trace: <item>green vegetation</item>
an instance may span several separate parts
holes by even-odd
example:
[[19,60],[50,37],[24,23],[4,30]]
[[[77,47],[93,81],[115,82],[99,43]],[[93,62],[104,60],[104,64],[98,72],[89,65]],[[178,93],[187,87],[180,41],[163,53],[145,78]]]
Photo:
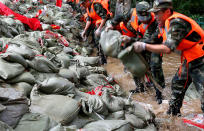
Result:
[[[203,24],[201,25],[204,29],[204,1],[202,0],[173,0],[173,4],[174,10],[178,12],[186,15],[197,21],[199,24]],[[144,0],[132,0],[132,7],[135,7],[135,5],[138,1],[139,2]],[[152,4],[154,0],[145,0],[148,2]]]

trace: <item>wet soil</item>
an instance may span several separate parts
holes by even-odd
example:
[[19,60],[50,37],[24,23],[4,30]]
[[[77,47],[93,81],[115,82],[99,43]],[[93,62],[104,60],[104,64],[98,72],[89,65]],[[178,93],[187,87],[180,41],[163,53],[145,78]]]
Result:
[[[162,104],[158,105],[155,99],[155,92],[153,88],[148,88],[146,92],[132,95],[132,99],[136,101],[140,102],[152,109],[152,110],[156,115],[156,117],[159,122],[159,130],[164,131],[199,131],[199,129],[198,128],[190,127],[183,123],[182,119],[183,117],[193,113],[202,113],[201,109],[200,108],[200,101],[199,99],[188,101],[190,102],[183,102],[183,106],[181,110],[182,116],[180,117],[172,117],[166,114],[166,112],[168,108],[168,100],[170,99],[171,91],[171,81],[178,68],[180,64],[180,57],[176,54],[171,54],[169,55],[164,55],[163,60],[163,69],[165,77],[166,88],[163,91],[163,97],[164,99]],[[112,58],[108,58],[108,64],[104,66],[106,69],[109,75],[112,75],[122,88],[128,93],[130,89],[135,89],[135,85],[130,72],[125,73],[124,71],[124,67],[120,60]]]

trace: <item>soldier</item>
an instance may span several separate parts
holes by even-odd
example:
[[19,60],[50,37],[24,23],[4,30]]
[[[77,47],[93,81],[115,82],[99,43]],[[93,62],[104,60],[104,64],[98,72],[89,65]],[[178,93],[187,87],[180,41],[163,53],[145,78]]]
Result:
[[[112,14],[109,10],[109,4],[108,0],[94,0],[91,4],[87,4],[87,12],[88,16],[86,20],[86,25],[83,32],[81,34],[82,37],[85,41],[87,37],[92,31],[92,33],[95,43],[96,48],[97,46],[98,52],[99,57],[100,55],[100,60],[101,64],[103,64],[107,63],[106,58],[102,51],[98,41],[99,41],[99,37],[102,30],[107,20]],[[94,34],[93,32],[94,29]]]
[[[112,27],[110,26],[107,28],[112,28],[117,26],[115,25],[120,25],[120,30],[124,36],[123,37],[123,42],[127,44],[124,46],[127,46],[131,44],[135,41],[140,41],[147,42],[153,44],[162,42],[162,37],[158,37],[159,33],[157,26],[158,26],[153,13],[149,13],[148,10],[150,9],[150,5],[147,2],[144,1],[140,2],[136,5],[136,8],[130,10],[127,14],[123,15],[123,14],[115,16],[113,20],[111,21]],[[153,76],[155,80],[159,83],[161,87],[165,88],[165,84],[164,77],[162,67],[162,58],[161,54],[153,53],[151,53],[148,51],[141,52],[145,58],[150,65]],[[141,84],[140,78],[134,77],[134,81],[136,86],[136,89],[129,91],[133,93],[144,92],[144,86],[142,82]],[[162,100],[161,92],[159,91],[155,88],[156,90],[156,95],[157,101],[159,104],[163,101]]]
[[155,13],[163,38],[163,44],[158,44],[154,45],[141,42],[134,42],[134,48],[136,52],[140,52],[146,50],[153,52],[160,53],[165,53],[169,54],[172,51],[180,50],[181,54],[181,60],[182,64],[178,70],[173,78],[171,87],[172,91],[171,97],[169,103],[169,108],[166,114],[180,115],[180,108],[182,107],[182,103],[185,95],[186,90],[187,90],[189,85],[193,82],[197,90],[201,95],[201,108],[204,113],[204,31],[195,21],[188,17],[182,14],[172,11],[172,0],[155,0],[153,7],[150,11]]

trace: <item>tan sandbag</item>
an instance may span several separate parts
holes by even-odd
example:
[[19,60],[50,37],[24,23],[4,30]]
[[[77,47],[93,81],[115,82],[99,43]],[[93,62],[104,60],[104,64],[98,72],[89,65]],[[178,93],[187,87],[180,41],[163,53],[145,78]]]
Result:
[[30,96],[31,100],[31,104],[30,109],[32,113],[37,113],[44,114],[48,116],[57,122],[58,122],[64,125],[67,124],[73,120],[77,116],[80,109],[80,103],[79,103],[75,100],[67,96],[57,95],[46,95],[39,93],[36,86],[34,86]]
[[144,74],[145,74],[147,70],[147,66],[145,64],[143,59],[144,59],[141,55],[135,52],[134,51],[133,46],[131,46],[122,51],[118,54],[118,57],[122,62],[127,69],[135,76],[140,77],[144,76]]

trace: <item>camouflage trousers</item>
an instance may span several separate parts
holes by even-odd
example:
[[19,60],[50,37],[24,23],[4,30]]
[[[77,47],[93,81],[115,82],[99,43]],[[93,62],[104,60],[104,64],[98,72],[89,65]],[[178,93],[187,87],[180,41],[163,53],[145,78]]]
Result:
[[150,67],[152,74],[153,77],[159,85],[163,88],[165,88],[165,82],[162,66],[162,57],[164,57],[160,54],[156,53],[151,53],[151,56],[149,64],[150,64]]
[[[151,53],[146,51],[142,53],[143,56],[147,62],[150,66],[150,69],[152,73],[153,78],[154,78],[159,85],[163,88],[165,88],[165,82],[162,66],[162,55],[161,55],[157,53]],[[137,80],[135,79],[139,79],[135,77],[134,79]]]
[[204,57],[202,57],[191,62],[187,65],[185,60],[183,63],[176,73],[172,80],[172,84],[171,86],[172,92],[169,104],[169,107],[170,113],[175,114],[180,113],[180,109],[182,106],[183,101],[185,94],[186,91],[191,83],[193,82],[194,86],[195,84],[196,89],[201,96],[201,108],[204,113]]
[[92,37],[92,43],[88,43],[90,44],[94,44],[94,47],[98,48],[97,49],[97,54],[100,58],[100,63],[102,64],[107,63],[106,56],[105,56],[100,44],[99,45],[99,41],[100,37],[96,37],[94,33],[95,32],[97,28],[96,29],[95,25],[92,24],[87,31],[86,36],[88,37],[90,34]]

